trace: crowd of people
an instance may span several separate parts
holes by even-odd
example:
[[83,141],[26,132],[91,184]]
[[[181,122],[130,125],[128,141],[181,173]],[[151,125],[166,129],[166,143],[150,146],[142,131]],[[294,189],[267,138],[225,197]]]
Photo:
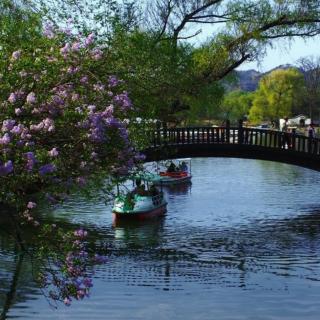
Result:
[[[289,124],[289,120],[288,117],[285,117],[281,128],[280,128],[282,132],[289,133],[293,131],[291,130],[297,130],[294,128],[290,128]],[[316,136],[316,132],[314,124],[311,122],[306,129],[306,135],[311,138],[315,138]]]

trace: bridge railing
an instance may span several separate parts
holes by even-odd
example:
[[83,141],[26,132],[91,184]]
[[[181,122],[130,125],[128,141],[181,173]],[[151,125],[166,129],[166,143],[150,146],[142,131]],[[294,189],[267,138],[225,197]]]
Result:
[[232,144],[254,146],[286,150],[311,154],[316,156],[320,156],[320,139],[308,137],[294,132],[290,133],[274,130],[243,127],[222,126],[220,127],[190,127],[162,128],[151,132],[151,139],[153,147],[178,144]]

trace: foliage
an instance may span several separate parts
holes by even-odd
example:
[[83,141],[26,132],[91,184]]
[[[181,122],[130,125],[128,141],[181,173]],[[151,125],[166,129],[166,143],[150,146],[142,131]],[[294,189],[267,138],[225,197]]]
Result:
[[254,95],[253,93],[249,93],[238,90],[234,91],[232,91],[226,94],[221,105],[221,113],[223,113],[225,119],[229,119],[230,121],[234,122],[247,116],[251,107],[253,102]]
[[137,30],[128,33],[120,24],[108,44],[107,53],[110,62],[107,67],[109,70],[125,79],[131,93],[131,97],[137,109],[139,116],[146,119],[159,119],[168,120],[169,116],[180,110],[176,108],[174,102],[179,98],[183,104],[183,94],[188,91],[191,76],[190,73],[191,47],[186,45],[179,47],[177,54],[178,62],[171,59],[174,49],[170,42],[155,43],[155,38],[152,34]]
[[29,0],[29,5],[33,8],[40,11],[45,20],[53,22],[59,27],[68,32],[72,31],[78,34],[88,34],[94,32],[97,38],[105,40],[109,38],[114,31],[114,26],[118,24],[126,25],[126,30],[134,29],[139,18],[139,8],[134,1],[100,0],[79,0],[75,1],[69,0]]
[[190,108],[187,119],[189,124],[193,124],[200,120],[224,119],[224,115],[220,112],[221,110],[221,104],[225,91],[223,86],[219,83],[212,83],[214,84],[204,86],[201,88],[199,88],[199,92],[197,94],[188,96],[187,99]]
[[[14,51],[20,49],[25,49],[37,44],[41,37],[41,17],[32,11],[28,10],[24,10],[15,5],[12,0],[5,0],[0,2],[0,49],[1,58],[7,57],[9,55]],[[1,61],[2,64],[6,62]]]
[[260,80],[259,87],[255,94],[252,107],[250,110],[249,117],[252,122],[258,122],[262,120],[273,120],[285,117],[291,114],[296,98],[304,87],[304,82],[303,75],[296,69],[291,68],[286,70],[275,70]]
[[[318,20],[317,1],[302,2],[289,0],[279,1],[262,0],[258,3],[254,0],[246,1],[216,0],[206,1],[156,0],[148,1],[145,12],[133,1],[126,1],[122,4],[114,0],[74,1],[51,0],[38,2],[30,0],[34,7],[42,10],[46,18],[64,28],[68,29],[68,21],[72,20],[78,33],[89,34],[93,29],[99,36],[99,41],[108,53],[104,66],[106,73],[115,74],[127,81],[134,104],[138,107],[139,115],[144,118],[156,118],[166,121],[180,122],[198,114],[198,104],[193,103],[195,96],[202,100],[208,100],[212,95],[211,88],[219,88],[218,82],[244,62],[262,58],[267,47],[272,44],[273,39],[285,37],[291,39],[296,36],[307,37],[317,35],[319,31]],[[187,44],[186,40],[202,31],[195,28],[200,24],[212,24],[222,28],[215,28],[210,39],[196,48]],[[206,111],[200,113],[207,113],[213,109],[211,105],[205,107]],[[218,96],[213,100],[219,100]]]

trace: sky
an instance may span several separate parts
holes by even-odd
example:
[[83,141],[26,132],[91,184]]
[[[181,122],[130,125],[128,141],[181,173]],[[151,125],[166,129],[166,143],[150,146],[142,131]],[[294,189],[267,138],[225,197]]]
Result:
[[306,41],[301,39],[297,39],[289,45],[284,41],[275,42],[274,48],[267,50],[267,54],[262,60],[260,64],[257,64],[257,62],[246,63],[240,66],[237,70],[243,70],[254,69],[261,72],[264,72],[274,68],[282,64],[296,64],[297,60],[302,57],[311,56],[320,56],[320,36]]

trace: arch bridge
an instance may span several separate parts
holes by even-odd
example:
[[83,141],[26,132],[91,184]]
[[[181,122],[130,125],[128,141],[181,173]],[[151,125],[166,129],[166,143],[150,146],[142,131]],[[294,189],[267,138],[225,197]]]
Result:
[[243,127],[241,121],[238,127],[233,127],[228,125],[221,127],[190,127],[168,128],[159,128],[151,133],[151,145],[143,151],[146,156],[146,161],[153,161],[185,157],[229,157],[255,159],[267,160],[281,162],[300,166],[315,170],[320,172],[320,139],[297,134],[294,130],[290,133],[274,130]]

